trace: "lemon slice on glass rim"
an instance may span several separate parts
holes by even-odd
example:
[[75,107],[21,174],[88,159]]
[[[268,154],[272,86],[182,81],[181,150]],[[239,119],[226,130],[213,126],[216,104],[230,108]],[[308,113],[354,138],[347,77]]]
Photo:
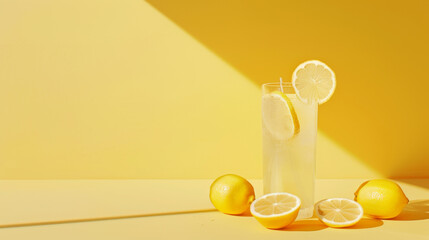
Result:
[[336,84],[336,80],[334,72],[324,63],[320,61],[316,60],[311,60],[303,63],[298,66],[293,73],[292,78],[292,84],[297,96],[302,102],[307,103],[317,102],[318,104],[322,104],[329,100],[335,90]]

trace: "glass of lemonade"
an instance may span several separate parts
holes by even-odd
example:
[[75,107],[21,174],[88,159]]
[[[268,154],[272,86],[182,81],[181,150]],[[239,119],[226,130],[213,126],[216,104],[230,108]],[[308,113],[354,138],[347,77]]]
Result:
[[315,158],[317,127],[318,105],[317,101],[312,101],[305,103],[299,100],[295,91],[291,83],[282,83],[282,87],[277,83],[268,83],[262,85],[262,119],[263,151],[263,180],[264,194],[276,192],[286,192],[291,193],[297,196],[301,199],[301,207],[297,218],[310,218],[313,214],[315,175]]

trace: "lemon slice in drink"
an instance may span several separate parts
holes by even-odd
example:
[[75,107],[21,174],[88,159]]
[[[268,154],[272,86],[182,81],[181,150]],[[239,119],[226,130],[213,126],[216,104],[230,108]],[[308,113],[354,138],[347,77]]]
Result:
[[299,132],[300,128],[298,118],[291,101],[284,93],[277,91],[264,95],[262,101],[262,112],[263,124],[266,129],[271,133],[273,137],[279,140],[285,140],[289,139]]
[[292,223],[296,218],[298,214],[301,204],[301,200],[296,196],[288,193],[271,193],[263,196],[252,202],[250,209],[251,213],[261,224],[267,228],[272,229],[278,229],[283,228]]
[[322,222],[328,226],[333,227],[346,227],[351,226],[357,223],[362,218],[363,214],[363,209],[360,204],[352,200],[344,198],[332,198],[330,199],[323,200],[316,204],[315,209],[316,215]]
[[329,100],[331,96],[332,96],[336,86],[336,81],[334,72],[325,64],[317,60],[310,60],[312,61],[307,61],[299,65],[295,70],[292,77],[292,84],[298,97],[302,102],[307,103],[314,101],[318,103],[318,104],[322,104]]

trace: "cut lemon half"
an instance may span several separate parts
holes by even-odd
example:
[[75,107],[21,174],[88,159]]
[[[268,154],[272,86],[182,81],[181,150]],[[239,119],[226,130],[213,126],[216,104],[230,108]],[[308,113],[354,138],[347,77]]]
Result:
[[316,215],[322,222],[328,226],[333,227],[346,227],[351,226],[359,222],[363,215],[363,210],[360,204],[352,200],[344,198],[333,198],[329,199],[323,200],[316,204],[315,209]]
[[296,196],[288,193],[271,193],[263,196],[254,201],[251,205],[250,209],[251,213],[261,224],[267,228],[272,229],[278,229],[283,228],[292,223],[296,218],[298,214],[301,204],[301,200]]
[[336,86],[336,81],[334,72],[325,64],[317,60],[310,60],[312,61],[307,61],[299,65],[295,70],[292,77],[292,84],[297,96],[302,102],[307,103],[316,102],[320,104],[324,103],[329,100],[331,96],[332,96]]
[[285,140],[289,139],[299,132],[300,128],[298,118],[291,101],[284,93],[277,91],[264,95],[262,101],[262,111],[263,125],[271,134],[275,138],[279,140]]

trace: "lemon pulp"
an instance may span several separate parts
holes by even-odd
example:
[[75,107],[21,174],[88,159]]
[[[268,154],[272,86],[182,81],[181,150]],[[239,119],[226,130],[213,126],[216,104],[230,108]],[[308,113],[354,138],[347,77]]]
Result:
[[253,202],[250,209],[253,216],[264,226],[270,229],[278,229],[283,228],[294,222],[298,214],[301,204],[300,200],[297,196],[287,193],[271,193],[263,196],[259,198]]
[[362,218],[363,214],[363,210],[359,203],[349,199],[343,198],[332,198],[321,201],[317,203],[315,208],[316,212],[316,215],[322,222],[331,227],[346,227],[351,226],[355,224]]

